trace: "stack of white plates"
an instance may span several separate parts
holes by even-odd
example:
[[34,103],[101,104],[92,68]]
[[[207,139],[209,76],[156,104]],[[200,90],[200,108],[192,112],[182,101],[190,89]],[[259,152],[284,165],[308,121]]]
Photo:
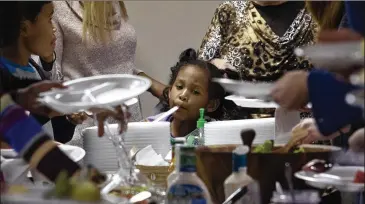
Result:
[[271,140],[275,139],[275,118],[265,118],[263,119],[254,119],[242,120],[224,121],[210,122],[205,125],[205,144],[208,145],[231,144],[242,144],[242,142],[240,134],[243,129],[252,129],[256,131],[256,136],[253,142],[255,144],[259,144],[264,143],[265,140]]
[[[128,153],[134,145],[137,149],[141,149],[149,145],[156,151],[156,153],[160,154],[164,157],[168,152],[170,148],[170,123],[166,122],[153,123],[147,122],[133,122],[128,124],[128,129],[125,136],[125,142]],[[105,136],[101,138],[97,136],[97,127],[90,127],[83,130],[83,138],[84,148],[86,152],[85,161],[87,164],[91,164],[102,171],[115,171],[118,167],[117,162],[117,158],[115,149],[111,141]],[[115,134],[117,133],[118,125],[113,123],[110,127],[112,133]]]

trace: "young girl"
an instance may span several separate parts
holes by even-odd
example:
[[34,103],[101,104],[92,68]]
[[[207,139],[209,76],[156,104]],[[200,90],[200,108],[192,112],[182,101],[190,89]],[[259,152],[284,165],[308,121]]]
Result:
[[[196,123],[199,117],[199,109],[204,107],[207,116],[206,120],[209,121],[222,118],[223,112],[223,105],[225,94],[224,89],[218,84],[212,81],[213,78],[222,78],[221,72],[211,63],[197,59],[197,55],[194,49],[186,49],[180,56],[180,61],[172,69],[172,73],[168,88],[165,92],[168,98],[169,107],[179,106],[179,109],[171,116],[164,119],[171,122],[171,135],[174,137],[180,137],[185,136],[196,128]],[[158,117],[159,115],[147,118],[148,121],[152,121]]]
[[[17,89],[26,87],[36,82],[48,79],[55,59],[54,51],[56,38],[55,35],[55,30],[52,23],[53,5],[51,1],[34,2],[29,1],[0,2],[0,92],[9,92]],[[53,117],[51,121],[53,126],[54,138],[58,141],[63,143],[68,142],[72,138],[75,127],[65,116]],[[33,115],[39,123],[43,124],[47,123],[50,119],[39,115]],[[31,57],[32,54],[40,56],[42,67],[33,61]]]

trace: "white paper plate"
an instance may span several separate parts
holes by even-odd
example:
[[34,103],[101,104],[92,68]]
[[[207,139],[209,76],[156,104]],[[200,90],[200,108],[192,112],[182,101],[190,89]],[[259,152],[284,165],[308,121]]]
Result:
[[317,173],[302,171],[295,173],[295,177],[304,180],[309,185],[316,188],[323,189],[329,186],[332,186],[339,190],[343,192],[364,192],[364,184],[354,183],[353,181],[355,177],[356,172],[359,170],[364,171],[364,167],[360,166],[335,166],[328,171],[324,173]]
[[212,81],[219,83],[226,91],[238,96],[243,96],[247,98],[251,98],[269,100],[272,98],[269,96],[274,85],[273,83],[256,83],[241,81],[228,79],[220,78],[216,78]]
[[277,108],[278,106],[276,103],[272,102],[266,102],[262,100],[258,99],[248,99],[242,96],[241,96],[229,95],[231,96],[227,96],[226,99],[229,100],[233,101],[236,105],[243,107],[258,108]]
[[353,66],[364,66],[364,55],[361,50],[362,50],[364,45],[360,41],[356,42],[335,43],[327,44],[318,44],[295,49],[295,54],[298,56],[305,57],[309,58],[311,62],[317,67],[315,68],[325,69],[331,71],[338,71],[346,69]]
[[[104,75],[82,78],[66,82],[63,84],[69,88],[66,90],[57,90],[48,92],[41,94],[40,102],[61,113],[68,114],[87,110],[93,107],[98,107],[103,108],[108,107],[112,107],[123,104],[124,102],[136,97],[145,92],[151,86],[151,82],[148,78],[124,74],[115,74],[113,75]],[[91,94],[93,98],[88,97],[85,90],[92,90]]]

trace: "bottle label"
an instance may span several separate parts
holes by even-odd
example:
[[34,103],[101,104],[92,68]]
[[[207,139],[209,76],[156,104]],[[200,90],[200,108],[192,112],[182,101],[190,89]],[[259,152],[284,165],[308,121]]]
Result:
[[204,197],[203,190],[199,186],[187,184],[178,184],[171,187],[168,193],[168,203],[171,204],[177,203],[186,204],[205,204],[207,203],[205,198]]
[[182,151],[180,157],[180,171],[183,172],[196,172],[196,159],[195,152],[191,151]]
[[247,192],[243,197],[241,201],[242,201],[241,203],[259,204],[261,203],[260,200],[260,193],[258,183],[254,182],[247,186]]

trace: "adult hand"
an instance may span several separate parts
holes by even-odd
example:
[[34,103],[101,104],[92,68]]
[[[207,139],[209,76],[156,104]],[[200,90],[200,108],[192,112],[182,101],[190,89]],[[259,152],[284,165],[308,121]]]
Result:
[[287,73],[281,78],[276,82],[274,87],[272,90],[271,95],[274,101],[280,105],[280,106],[289,110],[298,110],[306,106],[308,102],[308,94],[307,83],[308,73],[304,71],[292,71]]
[[58,89],[62,89],[66,88],[66,87],[59,83],[47,81],[41,81],[43,82],[36,83],[29,86],[23,89],[20,89],[16,92],[15,97],[15,102],[22,107],[32,113],[49,117],[51,118],[56,116],[60,116],[61,114],[41,104],[37,99],[39,98],[39,94],[50,90],[54,88]]
[[103,136],[105,132],[104,129],[104,123],[109,117],[113,118],[119,122],[120,126],[119,133],[121,133],[127,129],[128,118],[129,119],[130,118],[130,114],[125,106],[117,106],[114,111],[105,109],[95,108],[90,109],[91,112],[96,115],[96,119],[98,124],[98,135],[99,137]]
[[356,152],[363,152],[365,149],[365,141],[364,128],[357,130],[349,139],[349,143],[350,149]]
[[82,113],[76,113],[69,115],[66,116],[69,121],[75,125],[77,125],[82,124],[87,118],[88,120],[88,115],[84,112],[80,112]]
[[212,59],[210,62],[215,65],[218,69],[222,70],[226,70],[226,69],[237,72],[237,69],[232,65],[227,61],[229,60],[223,59],[215,58],[217,59]]
[[[308,134],[301,142],[303,144],[309,144],[316,141],[320,141],[331,140],[335,138],[341,134],[338,132],[336,132],[330,135],[326,136],[322,135],[319,131],[316,124],[315,120],[311,118],[307,118],[305,119],[293,128],[293,131],[300,129],[304,129],[307,130]],[[350,126],[348,126],[341,129],[342,132],[347,132],[350,130]]]

